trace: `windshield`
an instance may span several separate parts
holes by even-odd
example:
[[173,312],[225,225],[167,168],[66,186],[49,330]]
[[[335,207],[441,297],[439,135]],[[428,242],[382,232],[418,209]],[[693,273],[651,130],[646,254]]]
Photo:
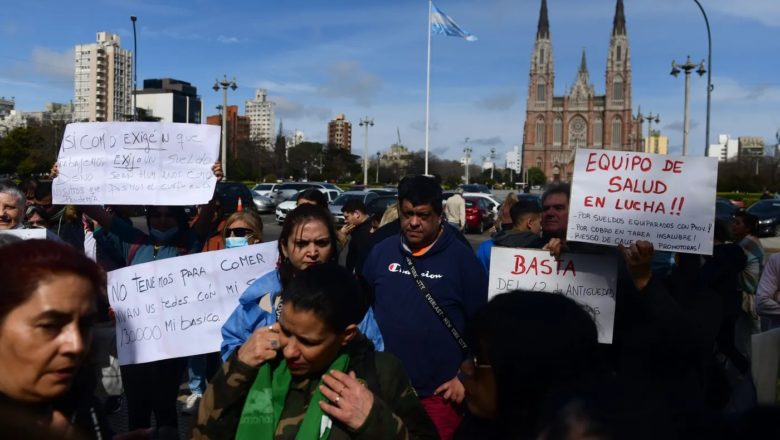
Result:
[[747,212],[754,214],[773,214],[780,213],[780,201],[769,201],[767,202],[761,202],[754,205],[747,209]]
[[363,200],[364,196],[361,194],[343,194],[336,198],[333,202],[334,205],[344,205],[347,201],[355,199],[359,200]]
[[722,215],[733,214],[738,208],[730,203],[726,202],[717,202],[716,205],[716,214],[718,215]]
[[258,184],[252,189],[255,191],[267,191],[271,189],[273,185],[271,184]]

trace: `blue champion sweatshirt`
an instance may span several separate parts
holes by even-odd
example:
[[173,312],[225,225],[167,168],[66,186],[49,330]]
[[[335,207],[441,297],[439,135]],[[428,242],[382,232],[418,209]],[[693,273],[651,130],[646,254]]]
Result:
[[[437,387],[455,377],[464,356],[460,347],[424,298],[409,271],[403,255],[410,253],[400,234],[385,239],[373,248],[364,265],[364,275],[375,290],[374,314],[385,343],[385,350],[393,354],[401,360],[419,396],[424,397],[432,395]],[[456,238],[451,228],[444,228],[444,232],[424,255],[412,258],[422,280],[459,332],[463,334],[466,320],[472,317],[479,308],[487,302],[488,279],[485,271],[471,250]]]

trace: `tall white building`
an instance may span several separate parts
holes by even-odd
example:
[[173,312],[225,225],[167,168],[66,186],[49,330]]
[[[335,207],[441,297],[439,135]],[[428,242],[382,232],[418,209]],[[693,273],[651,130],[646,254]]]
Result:
[[251,141],[258,142],[266,148],[270,148],[273,139],[274,109],[275,103],[267,100],[267,90],[263,89],[256,89],[256,94],[254,99],[245,101],[245,115],[250,119],[250,132],[249,136]]
[[512,169],[516,173],[520,173],[522,168],[522,156],[521,146],[515,145],[512,151],[506,153],[505,159],[506,161],[506,169]]
[[120,47],[120,39],[118,35],[106,32],[97,32],[97,43],[75,46],[75,78],[74,121],[116,121],[129,120],[132,116],[132,79],[133,75],[132,52]]
[[710,145],[707,152],[707,157],[717,157],[719,162],[734,160],[739,155],[739,144],[738,139],[731,139],[729,135],[722,134],[718,136],[718,143]]

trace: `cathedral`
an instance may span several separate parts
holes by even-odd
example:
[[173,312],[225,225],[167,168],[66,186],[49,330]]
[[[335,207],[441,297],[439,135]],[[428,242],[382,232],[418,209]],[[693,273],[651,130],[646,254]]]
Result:
[[523,143],[523,169],[538,167],[544,172],[548,182],[571,182],[576,148],[606,149],[624,151],[642,151],[641,119],[633,116],[631,100],[632,89],[630,56],[623,1],[617,0],[606,66],[605,94],[597,96],[593,85],[590,81],[584,49],[575,82],[565,96],[554,96],[554,83],[555,75],[550,27],[546,0],[542,0],[535,42],[531,60]]

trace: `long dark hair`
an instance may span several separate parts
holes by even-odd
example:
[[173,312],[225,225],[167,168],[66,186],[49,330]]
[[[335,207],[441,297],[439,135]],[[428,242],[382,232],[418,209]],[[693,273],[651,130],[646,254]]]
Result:
[[287,245],[289,239],[299,225],[317,221],[323,223],[327,228],[331,243],[331,252],[327,261],[334,262],[338,262],[338,253],[336,233],[335,228],[331,214],[324,209],[316,205],[310,204],[304,204],[298,206],[293,210],[287,214],[278,240],[278,250],[279,254],[278,269],[279,278],[283,287],[287,285],[293,278],[297,270],[292,265],[288,258],[285,257],[283,248]]
[[590,376],[600,364],[597,360],[597,328],[590,314],[574,301],[562,295],[534,292],[514,291],[494,297],[474,318],[467,326],[467,340],[477,356],[483,362],[490,364],[495,375],[497,390],[497,431],[502,432],[509,438],[537,437],[542,410],[557,393],[577,384],[583,379]]

